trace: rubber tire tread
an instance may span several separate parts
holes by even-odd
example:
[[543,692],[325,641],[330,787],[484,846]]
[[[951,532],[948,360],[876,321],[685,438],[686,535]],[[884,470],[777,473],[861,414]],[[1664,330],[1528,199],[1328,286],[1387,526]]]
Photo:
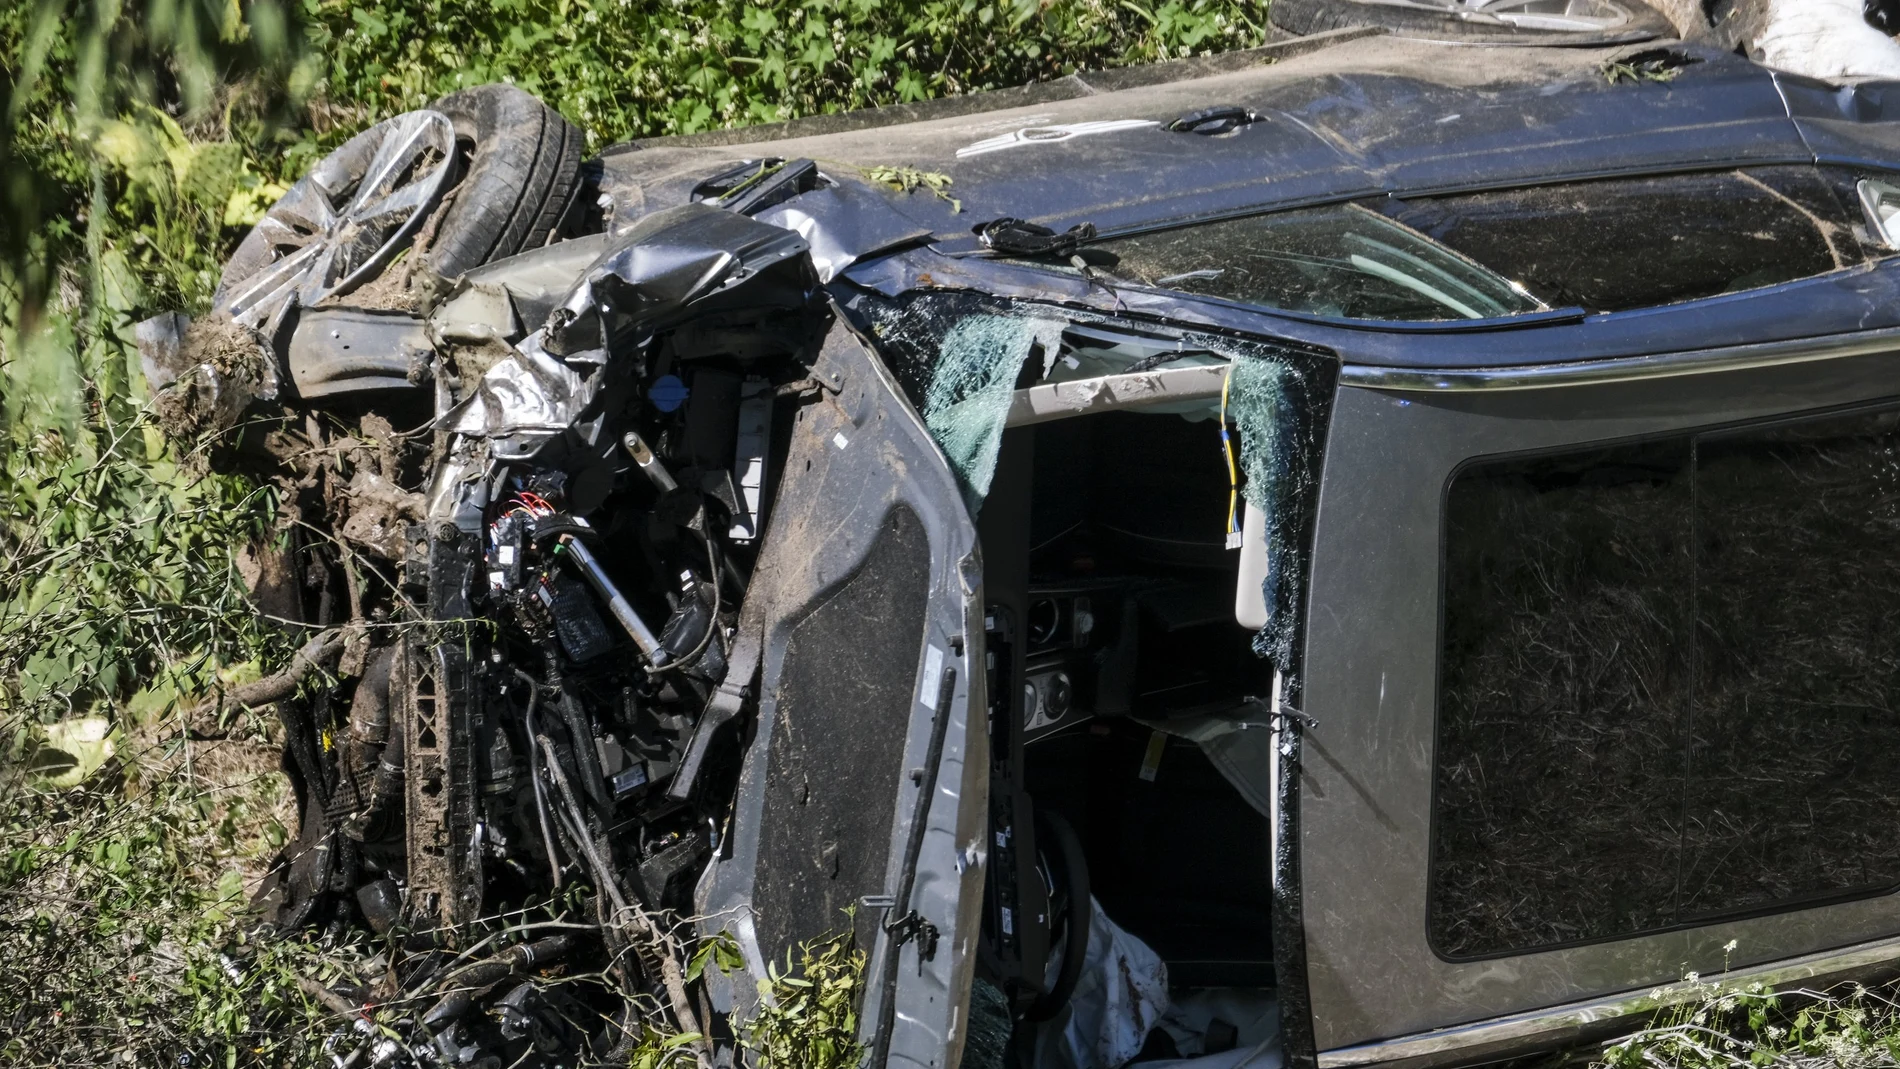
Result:
[[492,84],[456,91],[431,106],[449,117],[459,139],[474,146],[463,175],[437,227],[435,238],[425,256],[437,275],[450,279],[488,262],[547,244],[567,219],[577,196],[584,138],[578,129],[530,94],[512,85]]
[[[1386,5],[1353,3],[1348,0],[1272,0],[1268,10],[1269,21],[1281,29],[1302,36],[1348,28],[1370,27],[1442,37],[1509,38],[1530,40],[1548,39],[1559,44],[1571,38],[1591,37],[1595,34],[1509,29],[1469,22],[1454,17]],[[1633,16],[1632,23],[1614,33],[1652,32],[1675,38],[1676,28],[1664,15],[1638,0],[1623,0]]]

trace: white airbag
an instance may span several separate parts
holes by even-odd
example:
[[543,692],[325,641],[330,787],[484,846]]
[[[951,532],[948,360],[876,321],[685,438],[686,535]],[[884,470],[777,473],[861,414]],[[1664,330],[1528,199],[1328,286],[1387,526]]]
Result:
[[1900,45],[1869,25],[1863,17],[1862,0],[1764,0],[1764,27],[1751,49],[1764,65],[1788,72],[1826,80],[1858,78],[1900,79]]

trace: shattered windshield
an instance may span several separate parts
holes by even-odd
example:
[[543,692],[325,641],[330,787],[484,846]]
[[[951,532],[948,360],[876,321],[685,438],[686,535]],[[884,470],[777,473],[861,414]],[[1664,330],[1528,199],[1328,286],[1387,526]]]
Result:
[[[1300,603],[1306,531],[1317,487],[1319,458],[1334,365],[1328,355],[1280,346],[1146,326],[1040,305],[962,293],[919,293],[894,299],[862,296],[849,309],[878,341],[881,354],[949,460],[973,516],[981,511],[995,475],[1004,433],[1020,411],[1016,402],[1034,388],[1114,376],[1133,378],[1150,373],[1218,369],[1214,389],[1182,396],[1159,394],[1131,409],[1152,416],[1170,416],[1201,428],[1208,456],[1226,456],[1233,497],[1227,501],[1229,539],[1238,536],[1240,512],[1249,507],[1261,515],[1270,564],[1262,585],[1268,620],[1258,631],[1254,649],[1281,664],[1289,663],[1295,640],[1295,606]],[[1108,391],[1084,386],[1089,397]]]
[[1206,225],[1110,239],[1090,245],[1083,256],[1095,273],[1135,284],[1175,290],[1274,309],[1337,318],[1388,321],[1433,321],[1495,318],[1543,310],[1546,306],[1503,277],[1408,228],[1353,203],[1217,222]]

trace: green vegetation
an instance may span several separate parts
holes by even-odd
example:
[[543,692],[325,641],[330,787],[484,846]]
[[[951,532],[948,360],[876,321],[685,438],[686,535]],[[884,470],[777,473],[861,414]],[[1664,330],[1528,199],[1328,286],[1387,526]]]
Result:
[[848,935],[800,944],[795,962],[789,952],[782,968],[775,963],[769,970],[773,980],[762,994],[769,996],[755,1018],[746,1024],[744,1040],[757,1055],[757,1069],[853,1069],[861,1063],[864,1052],[857,1041],[858,1025],[857,1011],[866,959]]
[[596,145],[630,137],[689,132],[1021,84],[1086,68],[1123,65],[1259,43],[1265,29],[1264,4],[1233,0],[1168,0],[1158,6],[1133,0],[813,0],[745,4],[722,0],[678,0],[666,3],[602,0],[401,0],[362,4],[339,0],[305,0],[316,52],[328,58],[321,78],[332,106],[363,116],[415,107],[458,86],[508,79],[537,94],[590,131]]
[[1827,992],[1798,990],[1775,992],[1756,984],[1739,986],[1697,981],[1704,994],[1694,1002],[1660,1013],[1649,1028],[1606,1049],[1598,1065],[1605,1069],[1857,1069],[1900,1064],[1900,1008],[1891,989],[1873,990],[1855,984]]
[[[132,324],[161,311],[204,309],[230,246],[319,154],[366,124],[465,84],[511,78],[586,126],[594,144],[1005,86],[1073,71],[1254,44],[1263,37],[1264,5],[1243,0],[1045,0],[815,0],[744,4],[696,0],[292,0],[26,0],[0,6],[0,544],[0,1065],[328,1065],[319,1043],[341,1023],[306,982],[326,983],[376,950],[351,936],[260,941],[248,936],[242,904],[295,822],[268,721],[239,716],[197,741],[184,730],[186,706],[279,666],[302,640],[251,612],[240,575],[244,548],[277,536],[283,522],[268,491],[207,473],[190,447],[166,442],[147,421]],[[1885,995],[1855,988],[1830,999],[1710,987],[1707,997],[1603,1055],[1611,1069],[1860,1066],[1900,1062],[1900,1013]],[[745,1031],[763,1065],[823,1068],[856,1065],[854,992],[862,981],[863,954],[845,939],[807,944],[774,983],[772,1006]],[[651,1033],[631,1056],[637,1068],[691,1064],[695,1037]],[[949,197],[940,176],[894,168],[872,178]],[[709,941],[689,972],[734,965],[731,945]]]
[[0,814],[0,955],[0,1065],[162,1065],[299,1064],[313,1054],[308,1038],[322,1034],[320,1010],[299,989],[300,978],[328,979],[334,950],[302,941],[248,940],[240,918],[246,892],[238,871],[207,872],[206,857],[230,857],[243,848],[234,833],[247,805],[269,805],[261,783],[221,798],[179,771],[144,782],[110,776],[87,789],[48,796],[12,792]]
[[[184,711],[205,697],[279,667],[304,637],[256,617],[240,576],[246,548],[281,536],[286,522],[268,490],[210,473],[190,444],[168,443],[148,421],[133,326],[154,313],[205,309],[228,251],[273,200],[322,153],[365,125],[463,85],[512,79],[586,127],[592,145],[1011,85],[1073,71],[1256,44],[1264,37],[1264,5],[1243,0],[884,0],[743,3],[696,0],[27,0],[0,6],[0,967],[0,1065],[285,1065],[325,1061],[317,1042],[340,1024],[303,982],[326,982],[367,948],[350,942],[251,940],[240,907],[296,821],[267,717],[226,716],[209,738],[192,738]],[[843,943],[816,943],[793,976],[751,1036],[772,1065],[853,1064],[851,1001],[863,955]],[[654,1034],[635,1056],[637,1065],[689,1060],[691,1039]],[[885,180],[944,193],[937,175],[895,172]]]

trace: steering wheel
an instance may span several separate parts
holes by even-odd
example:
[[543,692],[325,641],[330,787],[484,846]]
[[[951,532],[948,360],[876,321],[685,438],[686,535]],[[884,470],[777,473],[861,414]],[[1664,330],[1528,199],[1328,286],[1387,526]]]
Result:
[[1051,883],[1049,931],[1062,930],[1063,957],[1057,978],[1048,991],[1038,997],[1025,1014],[1025,1019],[1034,1022],[1048,1020],[1069,1002],[1078,984],[1086,956],[1092,922],[1092,901],[1086,860],[1078,835],[1066,820],[1047,808],[1037,808],[1035,818],[1041,862]]

